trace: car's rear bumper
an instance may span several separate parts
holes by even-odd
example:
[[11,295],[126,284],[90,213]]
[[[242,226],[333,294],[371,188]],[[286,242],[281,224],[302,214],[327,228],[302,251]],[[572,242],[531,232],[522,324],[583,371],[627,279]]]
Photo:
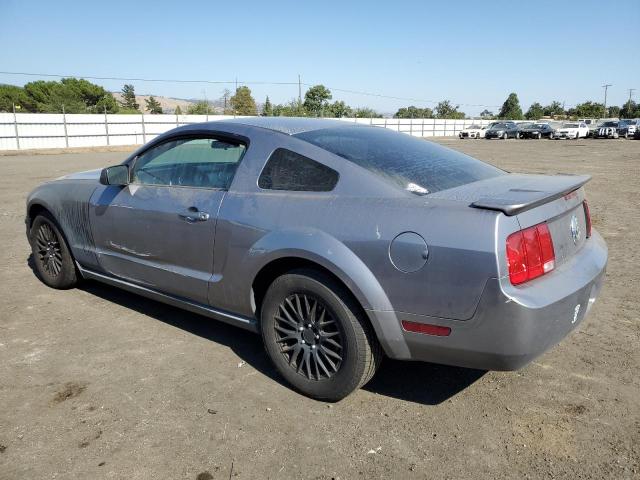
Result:
[[521,368],[559,342],[581,323],[598,295],[604,280],[607,257],[607,246],[595,230],[592,236],[575,256],[552,273],[535,280],[515,293],[506,293],[499,278],[488,280],[474,316],[465,322],[397,312],[375,312],[386,314],[386,321],[400,323],[402,320],[451,327],[450,336],[434,336],[402,331],[401,338],[381,339],[387,354],[398,359],[425,361],[489,370],[513,370]]

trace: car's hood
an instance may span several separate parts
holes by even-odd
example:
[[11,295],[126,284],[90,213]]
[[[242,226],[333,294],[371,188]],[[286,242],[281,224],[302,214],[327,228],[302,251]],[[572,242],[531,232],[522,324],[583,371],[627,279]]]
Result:
[[97,180],[100,178],[100,174],[102,169],[96,169],[92,170],[74,173],[57,178],[56,180]]

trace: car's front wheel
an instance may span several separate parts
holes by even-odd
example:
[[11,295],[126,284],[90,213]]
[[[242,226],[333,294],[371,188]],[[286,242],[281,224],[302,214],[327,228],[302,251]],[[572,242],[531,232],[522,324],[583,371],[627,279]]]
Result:
[[55,220],[49,215],[44,212],[35,217],[32,224],[29,237],[36,271],[40,279],[48,286],[58,289],[66,289],[74,287],[79,282],[74,261],[66,241]]
[[382,359],[382,351],[373,331],[360,307],[346,290],[330,276],[314,270],[296,270],[279,277],[269,287],[264,299],[261,312],[261,331],[267,353],[278,371],[288,382],[305,395],[321,400],[338,401],[362,386],[372,378]]
[[508,138],[508,133],[506,132],[505,131],[502,137],[503,140],[507,140]]

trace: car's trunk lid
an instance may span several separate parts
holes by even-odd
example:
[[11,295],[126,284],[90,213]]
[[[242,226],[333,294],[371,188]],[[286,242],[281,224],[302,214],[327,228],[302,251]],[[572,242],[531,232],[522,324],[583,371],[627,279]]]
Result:
[[[587,231],[587,220],[584,204],[584,190],[582,186],[592,178],[586,175],[550,175],[508,174],[432,194],[433,197],[465,202],[471,207],[481,209],[498,211],[509,217],[515,216],[521,229],[524,229],[545,222],[550,230],[553,242],[557,267],[575,254],[585,243]],[[506,235],[513,232],[505,232]]]

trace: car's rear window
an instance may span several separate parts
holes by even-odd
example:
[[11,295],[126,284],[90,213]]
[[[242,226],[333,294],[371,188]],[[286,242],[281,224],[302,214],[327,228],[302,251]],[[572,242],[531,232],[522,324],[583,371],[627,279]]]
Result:
[[504,171],[468,156],[437,144],[379,127],[369,127],[349,126],[309,131],[294,135],[299,138],[344,158],[394,183],[407,191],[421,195],[432,193],[504,174]]

